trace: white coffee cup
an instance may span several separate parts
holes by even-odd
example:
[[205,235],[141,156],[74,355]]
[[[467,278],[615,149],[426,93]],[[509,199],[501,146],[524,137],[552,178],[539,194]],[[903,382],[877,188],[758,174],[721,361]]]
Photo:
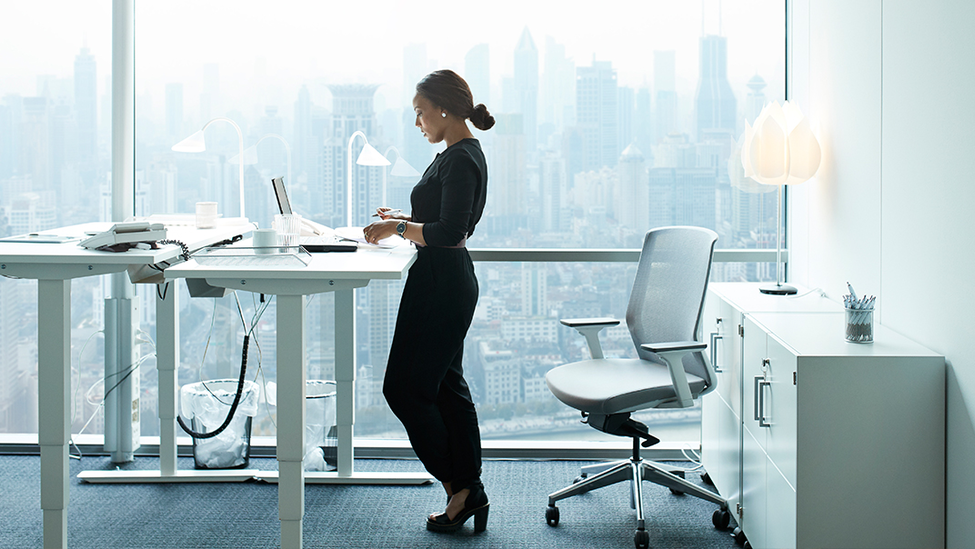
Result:
[[217,202],[196,202],[196,227],[202,229],[214,228],[217,217]]
[[269,254],[277,252],[278,238],[277,231],[272,228],[267,228],[263,229],[254,229],[252,243],[256,254]]

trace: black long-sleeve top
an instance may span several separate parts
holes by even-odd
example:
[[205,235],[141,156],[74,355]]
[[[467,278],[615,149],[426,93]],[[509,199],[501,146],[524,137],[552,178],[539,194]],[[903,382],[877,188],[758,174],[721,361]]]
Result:
[[455,246],[465,237],[473,234],[475,225],[481,217],[486,202],[487,166],[478,139],[468,138],[455,143],[437,155],[413,189],[411,195],[411,221],[423,224],[423,236],[427,246]]

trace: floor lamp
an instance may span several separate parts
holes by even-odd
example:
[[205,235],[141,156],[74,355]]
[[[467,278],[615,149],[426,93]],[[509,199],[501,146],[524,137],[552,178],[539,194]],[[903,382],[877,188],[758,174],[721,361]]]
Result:
[[[194,153],[206,151],[206,145],[204,132],[208,126],[217,121],[222,121],[230,123],[235,129],[238,135],[239,153],[238,158],[243,158],[244,149],[242,132],[239,126],[232,120],[228,118],[220,117],[209,120],[199,131],[172,146],[172,150],[176,152],[189,152]],[[245,220],[244,179],[244,162],[238,162],[239,170],[239,195],[240,217]]]
[[782,185],[802,183],[815,175],[821,160],[821,148],[806,119],[795,105],[787,101],[781,106],[776,102],[765,105],[752,127],[747,123],[741,152],[744,175],[762,184],[779,186],[777,196],[776,241],[776,285],[760,287],[762,293],[777,295],[789,295],[797,293],[796,288],[783,283],[783,266],[781,262],[781,239]]

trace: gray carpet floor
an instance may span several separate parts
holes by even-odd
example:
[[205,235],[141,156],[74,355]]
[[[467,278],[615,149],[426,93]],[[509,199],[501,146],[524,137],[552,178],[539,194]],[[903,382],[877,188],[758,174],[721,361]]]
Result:
[[[625,482],[559,502],[561,521],[557,527],[547,526],[544,516],[548,494],[571,483],[583,462],[559,461],[500,461],[485,461],[482,478],[491,502],[488,531],[474,535],[472,518],[459,533],[448,535],[427,532],[423,523],[428,513],[442,510],[446,496],[439,484],[415,487],[307,485],[305,495],[304,548],[510,548],[583,549],[632,548],[635,520]],[[82,470],[115,469],[106,456],[71,460],[70,498],[68,518],[68,545],[74,549],[151,548],[269,548],[280,547],[276,485],[259,482],[170,484],[88,484],[76,479]],[[688,496],[673,496],[668,489],[644,482],[644,503],[651,548],[736,548],[730,532],[715,530],[710,521],[716,505]],[[0,549],[42,547],[39,464],[38,456],[0,456]],[[363,471],[423,471],[415,460],[357,460],[354,467]],[[141,457],[121,468],[158,469],[158,459]],[[275,459],[251,459],[251,468],[276,469]],[[192,458],[179,458],[180,469],[193,468]],[[700,475],[691,473],[689,479],[700,484]]]

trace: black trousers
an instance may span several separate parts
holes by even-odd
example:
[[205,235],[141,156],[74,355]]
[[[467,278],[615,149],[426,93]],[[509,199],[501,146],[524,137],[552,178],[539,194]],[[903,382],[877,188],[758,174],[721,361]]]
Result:
[[469,388],[463,376],[463,344],[472,320],[478,296],[478,286],[472,262],[466,248],[421,247],[408,275],[399,309],[384,380],[383,393],[391,409],[404,425],[415,452],[429,473],[442,482],[451,482],[456,491],[479,479],[481,466],[481,447],[476,413]]

